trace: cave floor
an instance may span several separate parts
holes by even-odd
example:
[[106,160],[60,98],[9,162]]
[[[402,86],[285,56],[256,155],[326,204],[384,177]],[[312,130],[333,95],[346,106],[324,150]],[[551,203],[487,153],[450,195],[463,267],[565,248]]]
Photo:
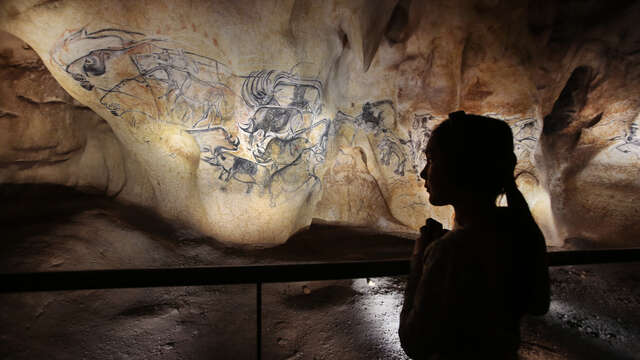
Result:
[[[122,205],[102,197],[85,195],[59,187],[3,186],[0,190],[0,216],[3,236],[0,245],[0,272],[245,264],[395,258],[408,255],[412,245],[411,240],[377,235],[362,229],[347,229],[318,224],[297,235],[284,246],[263,250],[232,249],[170,225],[142,209]],[[225,286],[69,291],[0,295],[0,359],[256,359],[255,285],[231,285]],[[268,284],[263,285],[263,359],[405,359],[396,332],[406,277],[364,279]],[[526,319],[522,325],[521,359],[634,359],[640,354],[640,264],[552,267],[552,310],[544,317]]]

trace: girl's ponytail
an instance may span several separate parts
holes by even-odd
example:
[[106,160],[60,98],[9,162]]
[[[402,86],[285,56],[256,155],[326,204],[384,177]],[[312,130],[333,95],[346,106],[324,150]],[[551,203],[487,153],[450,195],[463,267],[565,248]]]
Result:
[[[508,205],[514,223],[514,256],[515,278],[517,293],[517,301],[522,311],[534,315],[543,315],[548,311],[550,298],[549,278],[546,254],[546,246],[543,234],[535,222],[524,197],[517,186],[512,170],[510,175],[505,178],[504,188]],[[515,153],[513,155],[515,167]]]

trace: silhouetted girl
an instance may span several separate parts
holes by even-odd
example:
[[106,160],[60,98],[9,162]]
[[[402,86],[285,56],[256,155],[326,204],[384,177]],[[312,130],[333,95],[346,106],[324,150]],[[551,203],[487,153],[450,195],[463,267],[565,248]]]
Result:
[[[516,160],[511,129],[505,122],[496,119],[455,112],[434,130],[426,148],[427,164],[421,174],[432,205],[453,205],[455,212],[455,227],[448,232],[435,220],[429,219],[421,231],[421,237],[416,243],[412,258],[412,268],[406,290],[400,322],[399,334],[402,346],[408,355],[416,359],[515,359],[518,353],[520,320],[525,313],[537,315],[546,314],[549,306],[549,288],[545,241],[532,217],[524,198],[516,186],[514,175]],[[504,192],[507,196],[508,208],[496,207],[496,198]]]

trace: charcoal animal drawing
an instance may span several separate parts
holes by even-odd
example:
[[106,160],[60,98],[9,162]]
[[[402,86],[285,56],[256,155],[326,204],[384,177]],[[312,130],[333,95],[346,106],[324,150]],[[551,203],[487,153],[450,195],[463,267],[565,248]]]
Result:
[[[380,162],[384,166],[393,168],[393,173],[397,176],[404,176],[407,169],[407,155],[411,143],[410,139],[403,139],[394,132],[389,124],[395,124],[397,113],[393,102],[389,100],[383,100],[374,102],[366,102],[362,107],[362,112],[354,117],[339,111],[334,120],[336,128],[347,124],[353,126],[360,131],[363,131],[372,136],[376,145],[375,149]],[[347,142],[353,144],[355,137],[355,132]],[[414,170],[414,165],[409,170]]]
[[524,118],[513,123],[512,128],[514,140],[514,148],[516,153],[522,153],[526,151],[533,154],[538,140],[538,134],[540,130],[538,123],[535,118]]
[[431,113],[422,113],[420,114],[415,114],[409,132],[409,152],[413,161],[412,162],[412,172],[415,173],[417,179],[420,179],[419,174],[426,164],[426,156],[424,152],[425,149],[432,132],[436,125],[436,119]]
[[101,104],[115,116],[128,120],[135,127],[137,122],[149,120],[173,123],[192,129],[206,129],[211,128],[231,118],[233,110],[229,98],[234,96],[228,85],[229,80],[232,75],[228,68],[214,59],[187,51],[169,47],[169,43],[163,39],[147,37],[141,33],[115,29],[104,29],[92,32],[82,29],[65,37],[52,52],[52,58],[76,81],[87,91],[95,91]]
[[620,152],[624,154],[634,154],[638,160],[640,158],[640,135],[638,131],[640,127],[640,123],[636,120],[630,124],[628,130],[625,130],[624,136],[617,136],[609,139],[617,142],[615,149]]
[[[277,206],[279,200],[304,189],[312,191],[321,184],[316,170],[325,159],[331,119],[321,118],[322,106],[322,84],[319,80],[303,78],[290,71],[260,70],[244,75],[233,73],[230,68],[215,59],[188,51],[166,39],[147,36],[140,32],[109,28],[95,31],[81,29],[64,36],[51,51],[52,60],[86,91],[94,93],[100,103],[110,114],[127,122],[134,129],[143,124],[156,122],[179,125],[200,144],[201,160],[217,169],[218,188],[225,191],[231,182],[246,185],[246,193],[251,193],[257,187],[270,196],[272,206]],[[247,119],[241,114],[251,114]]]

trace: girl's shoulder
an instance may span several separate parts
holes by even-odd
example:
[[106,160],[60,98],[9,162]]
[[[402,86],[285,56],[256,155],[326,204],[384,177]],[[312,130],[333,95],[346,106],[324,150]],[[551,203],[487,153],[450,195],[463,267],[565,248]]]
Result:
[[465,244],[470,235],[468,229],[454,229],[449,231],[438,239],[430,244],[430,247],[433,247],[432,251],[440,254],[444,254],[454,252]]

